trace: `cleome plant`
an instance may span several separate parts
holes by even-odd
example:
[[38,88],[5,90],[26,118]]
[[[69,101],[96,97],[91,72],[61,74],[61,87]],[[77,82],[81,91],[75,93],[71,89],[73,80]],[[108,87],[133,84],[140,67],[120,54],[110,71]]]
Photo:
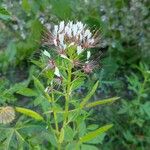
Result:
[[[78,94],[78,90],[84,85],[86,80],[93,72],[95,68],[98,68],[97,62],[91,59],[91,49],[98,46],[100,41],[99,32],[97,31],[93,33],[89,30],[87,26],[81,22],[76,22],[70,21],[66,24],[63,20],[59,25],[55,25],[52,32],[47,30],[43,38],[43,45],[47,48],[42,53],[39,60],[32,60],[32,62],[42,69],[38,75],[33,77],[35,89],[27,88],[20,89],[17,93],[26,96],[34,97],[33,105],[37,107],[36,112],[29,108],[5,106],[0,108],[0,123],[4,124],[12,122],[15,118],[16,113],[20,113],[33,119],[25,122],[27,123],[42,126],[38,132],[39,142],[34,143],[34,148],[32,142],[33,142],[32,138],[33,132],[28,134],[20,130],[24,127],[18,127],[18,120],[17,125],[15,132],[17,136],[23,143],[18,145],[23,149],[27,147],[31,149],[56,149],[60,150],[65,149],[71,150],[88,149],[95,150],[103,137],[105,132],[113,126],[112,124],[100,125],[95,124],[92,118],[92,111],[93,107],[116,101],[119,97],[115,97],[101,100],[92,101],[92,97],[97,89],[99,84],[98,80],[86,94]],[[17,145],[9,147],[13,149]]]

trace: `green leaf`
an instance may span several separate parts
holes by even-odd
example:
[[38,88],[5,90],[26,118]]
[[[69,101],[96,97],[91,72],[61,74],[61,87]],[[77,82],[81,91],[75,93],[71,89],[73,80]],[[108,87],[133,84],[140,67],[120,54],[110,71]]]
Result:
[[11,15],[10,17],[10,13],[5,9],[6,8],[0,7],[0,18],[4,20],[6,20],[10,19]]
[[97,147],[92,145],[82,144],[81,146],[81,150],[98,150],[98,148]]
[[110,125],[106,125],[102,127],[101,127],[98,129],[92,132],[90,132],[84,136],[80,138],[79,142],[83,143],[89,141],[93,139],[99,135],[105,132],[113,126],[111,123]]
[[89,93],[82,101],[80,105],[81,108],[85,105],[88,100],[92,97],[96,90],[98,86],[99,82],[97,81],[90,92]]
[[30,117],[34,118],[36,120],[44,120],[44,119],[41,115],[34,111],[29,109],[19,107],[15,107],[16,111]]
[[74,133],[74,132],[71,127],[67,126],[65,128],[65,139],[64,140],[68,142],[69,142],[73,141]]
[[87,143],[92,144],[102,144],[104,139],[106,135],[106,133],[103,133],[99,135],[93,139],[87,142]]
[[69,142],[67,146],[66,145],[65,150],[81,150],[80,147],[80,146],[77,142],[73,141]]
[[97,124],[90,124],[92,125],[88,125],[87,128],[89,130],[95,130],[99,127],[98,126]]
[[45,89],[41,82],[35,77],[33,75],[34,83],[35,87],[40,91],[42,91],[42,93]]
[[[79,122],[80,122],[79,126],[78,124],[78,129],[79,135],[80,137],[86,134],[87,131],[86,124],[84,121],[80,120]],[[81,121],[82,121],[83,122],[81,122]]]
[[30,4],[29,4],[28,0],[22,0],[22,7],[24,10],[25,11],[28,13],[30,12],[31,8]]
[[64,129],[62,127],[59,138],[59,143],[62,143],[64,139]]
[[16,92],[21,95],[27,96],[31,97],[29,96],[37,96],[37,93],[31,89],[29,88],[22,88],[24,89],[20,89],[20,90]]
[[61,20],[65,20],[70,18],[72,13],[71,8],[71,1],[69,0],[53,0],[51,1],[53,13],[59,18],[61,18]]
[[86,78],[78,78],[76,79],[72,82],[72,84],[71,89],[74,90],[80,87],[82,87],[80,86],[84,84],[84,79]]
[[16,44],[15,43],[11,41],[12,42],[9,42],[8,46],[5,52],[6,54],[6,56],[9,62],[12,64],[12,62],[15,62],[16,58],[16,52],[17,52],[16,48]]
[[141,106],[147,115],[150,117],[150,102],[147,102],[145,103]]
[[112,97],[114,98],[103,99],[105,100],[100,100],[90,103],[89,102],[86,106],[85,104],[85,107],[94,107],[98,105],[104,105],[102,104],[112,103],[116,101],[116,100],[120,98],[118,97]]
[[14,133],[14,129],[12,128],[10,128],[8,132],[9,133],[7,138],[4,142],[3,145],[4,143],[4,150],[9,150],[10,146],[10,144],[12,140]]

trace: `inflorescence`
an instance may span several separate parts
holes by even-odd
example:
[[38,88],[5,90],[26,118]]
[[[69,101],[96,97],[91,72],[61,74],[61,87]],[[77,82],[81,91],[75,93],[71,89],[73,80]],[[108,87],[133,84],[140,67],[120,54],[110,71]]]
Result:
[[[68,56],[67,51],[70,47],[74,47],[77,55],[80,56],[83,52],[87,50],[87,58],[84,64],[83,62],[76,58],[73,60],[71,60],[73,64],[73,66],[81,67],[84,72],[87,73],[92,73],[93,69],[97,66],[96,63],[96,61],[92,60],[90,60],[91,54],[91,53],[89,50],[90,48],[97,47],[98,43],[100,38],[99,37],[98,31],[93,34],[87,27],[87,25],[86,25],[81,22],[79,22],[73,23],[73,21],[69,21],[66,25],[64,21],[61,21],[59,25],[55,25],[54,28],[53,32],[49,31],[46,32],[46,36],[44,36],[43,40],[45,45],[51,46],[54,45],[56,49],[56,52],[62,57],[67,59],[71,59]],[[59,70],[55,64],[55,62],[51,57],[48,64],[48,65],[50,69],[51,69],[55,68],[55,72],[58,77],[60,77],[58,73]]]

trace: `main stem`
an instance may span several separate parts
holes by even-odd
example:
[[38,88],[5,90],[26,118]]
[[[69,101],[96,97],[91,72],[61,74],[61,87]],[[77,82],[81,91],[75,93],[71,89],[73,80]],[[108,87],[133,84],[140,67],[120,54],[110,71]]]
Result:
[[[53,111],[54,117],[55,126],[57,134],[57,137],[59,135],[59,131],[57,119],[57,112],[55,112],[55,108]],[[52,104],[54,107],[55,104],[54,95],[53,91],[51,92],[52,98]]]
[[71,82],[72,68],[71,64],[69,64],[68,69],[68,77],[66,90],[65,99],[66,100],[65,103],[65,114],[64,118],[63,127],[64,127],[66,123],[68,118],[69,106],[69,102],[71,91],[70,90],[71,86]]

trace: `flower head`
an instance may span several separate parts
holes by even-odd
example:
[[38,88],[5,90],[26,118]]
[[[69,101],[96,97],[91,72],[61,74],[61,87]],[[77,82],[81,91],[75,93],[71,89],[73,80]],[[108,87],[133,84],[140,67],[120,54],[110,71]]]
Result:
[[[82,23],[82,22],[77,21],[77,22],[70,21],[67,23],[66,23],[63,21],[62,21],[57,25],[55,25],[53,30],[52,32],[48,31],[44,39],[45,40],[45,44],[52,45],[54,45],[57,53],[58,53],[60,57],[67,60],[73,64],[73,67],[82,68],[82,70],[86,73],[92,73],[93,69],[97,66],[96,63],[96,61],[92,61],[90,60],[91,56],[91,54],[90,50],[87,50],[87,56],[85,61],[87,62],[83,63],[84,59],[83,55],[81,55],[86,49],[95,47],[98,45],[99,39],[98,32],[95,32],[94,34],[88,29],[87,25]],[[54,70],[54,75],[59,79],[62,75],[59,70],[59,65],[54,63],[56,62],[51,59],[50,59],[48,64],[48,68]],[[45,51],[44,51],[46,56],[50,57],[50,55]]]
[[76,46],[78,55],[82,53],[86,48],[90,48],[94,47],[98,44],[99,38],[97,32],[94,34],[86,27],[88,26],[82,23],[83,22],[79,22],[73,23],[75,22],[70,21],[67,23],[66,23],[63,21],[62,20],[59,24],[54,26],[54,29],[52,33],[49,32],[45,35],[47,35],[45,38],[45,43],[50,45],[54,44],[57,48],[58,53],[61,54],[63,53],[64,54],[65,49],[70,46],[72,45]]
[[15,117],[15,111],[12,107],[8,106],[4,107],[0,107],[0,123],[5,124],[9,123],[13,121]]

